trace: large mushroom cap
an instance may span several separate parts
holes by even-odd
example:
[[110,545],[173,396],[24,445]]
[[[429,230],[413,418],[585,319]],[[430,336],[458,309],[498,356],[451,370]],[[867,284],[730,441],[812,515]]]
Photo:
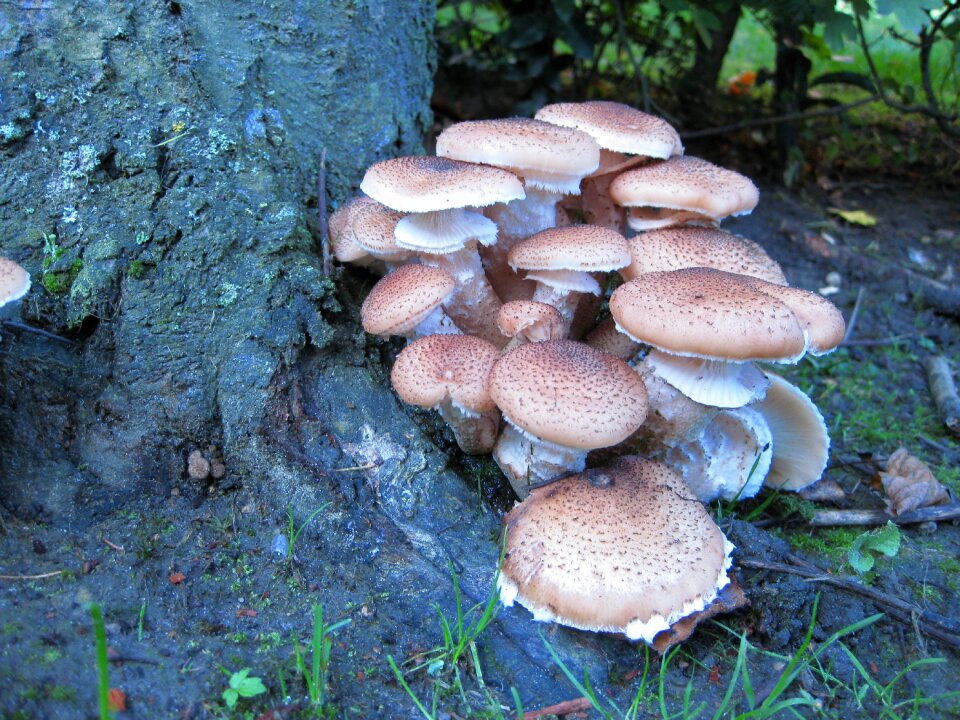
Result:
[[697,212],[716,220],[732,215],[746,214],[752,211],[759,199],[759,191],[750,179],[734,171],[720,167],[703,159],[679,154],[659,163],[654,163],[630,170],[618,176],[610,185],[609,192],[614,202],[625,207],[654,207]]
[[674,271],[645,273],[617,288],[610,299],[610,309],[619,327],[637,341],[649,344],[673,354],[721,360],[745,361],[750,360],[795,361],[803,354],[806,346],[804,330],[792,309],[765,290],[782,287],[740,275],[707,268],[690,268]]
[[586,133],[595,139],[601,148],[617,152],[656,158],[666,158],[683,152],[683,146],[678,133],[667,121],[624,104],[607,101],[589,101],[578,103],[557,103],[542,107],[535,115],[536,119],[562,126],[575,128]]
[[496,408],[489,394],[487,380],[491,368],[500,355],[500,349],[481,338],[465,335],[430,335],[416,340],[408,345],[397,357],[391,371],[391,382],[398,395],[407,403],[433,409],[449,399],[456,407],[471,413],[480,413]]
[[575,341],[559,340],[523,345],[503,355],[490,373],[490,393],[497,405],[512,424],[540,439],[570,448],[585,450],[611,446],[621,442],[638,428],[646,417],[647,393],[640,376],[622,360]]
[[405,334],[411,331],[446,299],[455,290],[455,279],[443,269],[422,265],[405,265],[381,278],[371,290],[361,307],[361,319],[364,330],[369,333],[379,335]]
[[779,265],[756,243],[720,229],[690,226],[653,230],[639,234],[629,240],[632,263],[620,272],[628,281],[645,272],[666,271],[694,267],[706,267],[756,277],[774,284],[786,285],[786,279]]
[[0,306],[20,299],[28,292],[31,284],[29,273],[16,262],[6,258],[0,257]]
[[631,261],[628,243],[621,234],[607,228],[593,225],[573,225],[565,227],[549,228],[524,239],[512,247],[507,258],[510,267],[528,270],[573,270],[589,272],[615,270],[623,267]]
[[503,603],[510,605],[516,600],[533,612],[536,620],[554,621],[581,629],[624,633],[630,638],[652,642],[654,636],[682,617],[703,609],[726,583],[732,547],[697,499],[678,476],[662,464],[634,457],[617,460],[610,468],[590,470],[532,491],[530,496],[505,517],[506,549],[499,582]]
[[392,209],[410,213],[420,213],[466,207],[481,207],[523,198],[524,192],[521,182],[514,174],[500,168],[476,164],[443,157],[425,156],[406,156],[377,162],[367,170],[360,186],[363,192]]
[[581,178],[597,169],[600,155],[599,146],[590,136],[577,130],[527,118],[507,118],[460,122],[446,128],[437,138],[436,151],[438,156],[478,163],[484,163],[512,170],[537,187],[553,188],[556,184],[558,192],[579,192],[578,186]]

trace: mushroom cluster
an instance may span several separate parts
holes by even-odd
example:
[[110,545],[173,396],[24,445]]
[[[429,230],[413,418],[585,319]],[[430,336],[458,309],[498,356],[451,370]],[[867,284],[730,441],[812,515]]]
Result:
[[[337,259],[384,272],[362,305],[362,325],[369,334],[409,338],[391,370],[391,382],[402,401],[440,412],[464,453],[491,453],[521,501],[504,519],[506,552],[499,582],[504,604],[519,602],[538,618],[586,629],[618,632],[649,643],[679,620],[705,612],[728,582],[732,547],[699,501],[750,497],[764,484],[796,490],[818,480],[830,444],[823,418],[803,392],[755,363],[796,363],[803,355],[830,352],[842,339],[845,323],[836,308],[818,295],[788,286],[780,267],[755,243],[717,228],[725,217],[752,212],[760,196],[747,177],[685,154],[678,134],[666,121],[617,102],[589,102],[548,105],[531,118],[458,122],[437,137],[437,155],[394,158],[369,167],[360,186],[365,195],[346,202],[329,219],[330,242]],[[624,281],[609,293],[614,272]],[[597,312],[607,296],[610,314]]]

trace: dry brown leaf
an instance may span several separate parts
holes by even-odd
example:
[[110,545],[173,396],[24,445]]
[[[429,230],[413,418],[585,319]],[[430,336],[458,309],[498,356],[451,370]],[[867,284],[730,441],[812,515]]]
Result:
[[949,499],[947,491],[937,480],[927,465],[908,452],[905,448],[900,447],[888,459],[885,470],[879,473],[885,491],[888,497],[886,501],[888,511],[895,516],[923,507],[947,503]]

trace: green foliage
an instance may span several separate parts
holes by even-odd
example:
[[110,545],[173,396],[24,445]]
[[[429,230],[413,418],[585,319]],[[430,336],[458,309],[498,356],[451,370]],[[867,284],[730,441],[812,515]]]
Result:
[[228,708],[234,709],[240,698],[250,698],[267,692],[267,689],[259,677],[249,675],[251,668],[245,668],[232,673],[221,665],[220,670],[229,677],[228,686],[222,693],[223,699]]
[[98,682],[98,703],[100,720],[112,720],[114,713],[110,710],[109,695],[109,665],[108,661],[105,625],[101,609],[97,603],[91,603],[89,610],[93,623],[96,653],[96,663]]
[[287,510],[288,520],[288,526],[286,556],[288,561],[292,562],[294,558],[294,548],[297,541],[304,530],[313,520],[317,515],[329,507],[330,503],[328,502],[322,505],[312,512],[303,523],[296,527],[292,509],[289,505]]
[[325,714],[334,709],[328,707],[327,687],[333,641],[330,635],[350,623],[351,619],[347,618],[327,626],[324,621],[322,605],[316,603],[313,607],[313,630],[311,642],[311,663],[308,669],[298,641],[294,636],[295,659],[298,672],[302,677],[307,688],[310,704],[317,715]]
[[873,568],[875,560],[875,554],[882,554],[888,557],[894,557],[900,549],[900,533],[898,527],[889,520],[885,527],[863,533],[855,539],[848,552],[848,561],[851,567],[858,573],[865,573]]

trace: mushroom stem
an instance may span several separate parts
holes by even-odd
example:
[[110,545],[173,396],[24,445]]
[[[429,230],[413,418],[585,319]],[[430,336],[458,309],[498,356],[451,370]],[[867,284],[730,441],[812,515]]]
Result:
[[470,455],[477,455],[490,453],[496,442],[500,424],[500,413],[497,409],[481,413],[472,412],[456,405],[448,399],[438,409],[440,414],[453,432],[458,445],[463,452]]
[[417,325],[412,334],[412,338],[424,337],[429,335],[450,334],[463,334],[461,330],[445,311],[442,306],[437,306],[434,310]]
[[522,431],[505,418],[506,422],[494,448],[493,456],[519,498],[523,499],[529,494],[531,485],[571,472],[581,472],[585,467],[587,451],[566,447],[539,439]]
[[568,336],[571,324],[582,294],[587,293],[600,295],[600,285],[589,273],[573,270],[538,270],[528,272],[526,278],[537,281],[537,287],[532,300],[553,306],[560,312],[564,325],[564,334]]
[[478,254],[473,243],[463,249],[444,255],[434,255],[422,254],[421,259],[424,264],[442,269],[448,272],[455,278],[457,285],[449,297],[444,301],[443,306],[456,325],[467,334],[475,335],[491,342],[498,347],[503,347],[506,341],[496,324],[496,319],[501,303],[485,274]]

